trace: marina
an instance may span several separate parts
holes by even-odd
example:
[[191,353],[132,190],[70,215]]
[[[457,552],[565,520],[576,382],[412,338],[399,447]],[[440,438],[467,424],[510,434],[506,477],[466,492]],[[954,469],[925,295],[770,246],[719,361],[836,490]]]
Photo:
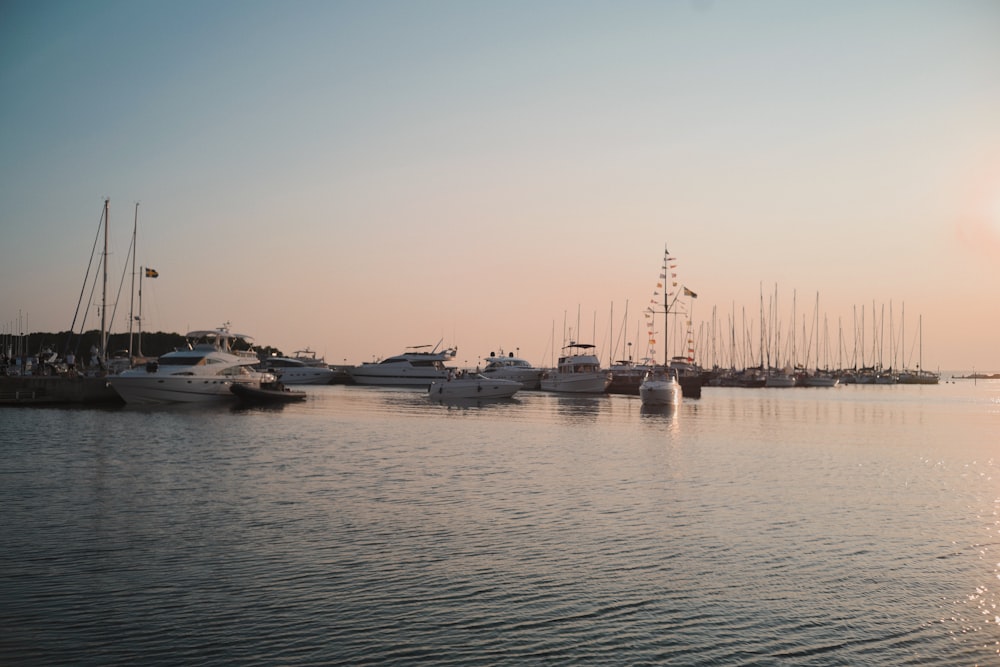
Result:
[[2,255],[0,280],[0,667],[544,666],[937,667],[1000,665],[1000,311],[995,307],[1000,263],[1000,166],[997,143],[1000,2],[671,2],[581,3],[147,2],[7,0],[0,25]]

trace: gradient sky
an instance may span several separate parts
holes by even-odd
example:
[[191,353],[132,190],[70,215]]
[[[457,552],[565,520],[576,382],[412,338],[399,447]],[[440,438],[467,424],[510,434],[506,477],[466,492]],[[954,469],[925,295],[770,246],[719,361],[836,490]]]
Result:
[[[72,322],[105,197],[111,198],[111,281],[117,291],[130,241],[135,203],[139,202],[138,262],[161,273],[144,284],[144,329],[182,332],[226,323],[286,352],[309,346],[332,363],[369,361],[420,344],[456,344],[461,366],[502,347],[546,366],[566,336],[598,344],[603,359],[623,356],[621,328],[640,349],[646,338],[642,317],[658,278],[665,243],[677,259],[679,281],[698,293],[692,320],[701,332],[700,361],[709,362],[708,321],[760,335],[759,312],[777,293],[783,337],[809,338],[818,293],[822,329],[852,340],[863,309],[869,358],[873,307],[884,326],[884,353],[888,358],[891,328],[911,367],[917,360],[919,316],[925,368],[1000,370],[1000,2],[989,0],[583,2],[144,0],[70,2],[8,0],[0,4],[0,322],[4,330],[65,331]],[[113,330],[127,331],[128,280]],[[96,307],[89,308],[87,329],[100,325]]]

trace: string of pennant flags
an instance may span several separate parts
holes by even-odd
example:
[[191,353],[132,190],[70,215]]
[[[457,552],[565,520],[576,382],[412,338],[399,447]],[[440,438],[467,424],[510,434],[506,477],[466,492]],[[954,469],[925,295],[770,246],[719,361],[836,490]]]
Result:
[[[659,278],[650,300],[651,305],[647,307],[644,315],[646,322],[649,343],[648,352],[649,358],[657,359],[657,337],[658,333],[655,328],[655,306],[667,304],[676,296],[678,287],[682,296],[693,299],[697,298],[697,294],[685,286],[678,283],[676,258],[670,256],[669,252],[665,252],[664,259]],[[689,318],[686,322],[687,332],[687,352],[686,356],[689,362],[694,362],[694,348],[692,322]],[[669,323],[665,322],[664,327],[669,326]],[[662,295],[663,301],[658,300]]]

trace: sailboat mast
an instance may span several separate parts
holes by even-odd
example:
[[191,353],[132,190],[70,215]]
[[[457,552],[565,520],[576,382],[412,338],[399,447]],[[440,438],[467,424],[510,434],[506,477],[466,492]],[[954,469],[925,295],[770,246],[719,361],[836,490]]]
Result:
[[664,334],[664,367],[669,367],[669,286],[671,283],[668,270],[669,262],[669,252],[665,244],[663,267],[664,283],[664,307],[665,311]]
[[918,318],[919,347],[918,368],[919,371],[923,371],[922,360],[922,313]]
[[108,249],[109,207],[109,198],[105,198],[104,222],[104,248],[102,264],[103,266],[103,283],[102,296],[101,319],[101,348],[100,352],[101,356],[100,360],[102,368],[106,366],[107,354],[107,333],[106,318],[108,269],[107,265]]
[[145,272],[145,267],[140,267],[140,271],[139,278],[140,276],[138,295],[138,315],[137,319],[138,323],[137,344],[137,356],[142,357],[143,355],[141,345],[142,309],[142,285]]
[[138,202],[136,202],[132,242],[132,272],[130,294],[129,329],[129,338],[128,353],[130,361],[132,357],[133,343],[134,304],[135,288],[135,282],[136,242],[137,222]]

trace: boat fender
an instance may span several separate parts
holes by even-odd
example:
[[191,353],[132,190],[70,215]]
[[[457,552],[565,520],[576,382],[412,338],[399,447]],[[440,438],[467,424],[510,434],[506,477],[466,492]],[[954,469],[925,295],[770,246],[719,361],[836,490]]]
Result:
[[439,394],[443,393],[443,387],[439,387]]
[[145,370],[149,373],[153,373],[157,372],[158,368],[158,362],[155,361],[151,361],[146,363]]
[[482,389],[481,384],[477,384],[477,391],[480,392],[481,392]]

